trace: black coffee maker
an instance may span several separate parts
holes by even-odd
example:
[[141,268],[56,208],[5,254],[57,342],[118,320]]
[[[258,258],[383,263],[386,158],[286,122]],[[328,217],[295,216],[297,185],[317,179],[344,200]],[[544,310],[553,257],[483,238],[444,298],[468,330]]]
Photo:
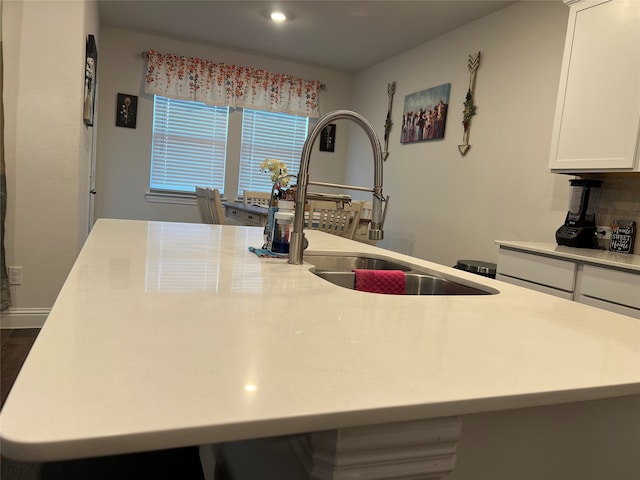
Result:
[[556,232],[556,240],[558,245],[568,246],[582,248],[597,248],[595,212],[598,205],[600,194],[600,187],[604,181],[599,180],[585,179],[570,179],[571,191],[570,206],[564,224]]

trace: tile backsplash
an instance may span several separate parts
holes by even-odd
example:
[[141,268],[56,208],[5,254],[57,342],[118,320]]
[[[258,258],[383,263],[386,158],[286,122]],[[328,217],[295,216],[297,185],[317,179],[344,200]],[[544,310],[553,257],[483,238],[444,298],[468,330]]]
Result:
[[[596,216],[596,223],[600,226],[609,226],[616,220],[631,220],[636,222],[636,232],[640,222],[640,177],[605,177],[601,189],[599,205]],[[634,254],[640,254],[640,235],[636,234],[636,239],[634,247]],[[609,240],[599,240],[599,246],[609,249]]]

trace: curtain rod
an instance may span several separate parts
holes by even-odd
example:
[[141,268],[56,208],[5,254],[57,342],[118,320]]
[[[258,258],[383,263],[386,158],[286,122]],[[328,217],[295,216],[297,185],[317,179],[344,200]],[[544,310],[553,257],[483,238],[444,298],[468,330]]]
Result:
[[[148,58],[148,51],[142,51],[141,54],[142,57],[144,58]],[[327,89],[326,88],[326,85],[323,83],[320,84],[320,89],[323,90]]]

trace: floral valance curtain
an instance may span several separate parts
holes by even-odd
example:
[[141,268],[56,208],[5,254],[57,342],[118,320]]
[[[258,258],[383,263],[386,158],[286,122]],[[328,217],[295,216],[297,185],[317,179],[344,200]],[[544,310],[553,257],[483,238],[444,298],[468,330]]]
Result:
[[319,118],[318,99],[318,92],[322,84],[315,80],[305,80],[282,74],[275,74],[264,70],[217,63],[207,60],[160,53],[150,50],[148,54],[148,62],[144,92],[177,99],[198,101],[211,105],[219,106],[242,107]]

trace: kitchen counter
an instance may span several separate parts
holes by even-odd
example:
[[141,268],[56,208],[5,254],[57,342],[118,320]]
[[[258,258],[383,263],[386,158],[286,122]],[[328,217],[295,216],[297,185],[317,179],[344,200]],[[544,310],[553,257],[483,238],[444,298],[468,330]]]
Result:
[[494,242],[502,247],[542,254],[551,257],[575,260],[596,265],[600,265],[638,272],[640,272],[640,255],[613,252],[606,250],[560,246],[555,243],[545,242],[536,242],[506,241],[498,240]]
[[16,459],[42,461],[76,458],[407,421],[640,394],[640,321],[317,231],[306,232],[310,252],[356,252],[387,256],[472,283],[499,290],[500,294],[477,296],[398,296],[369,294],[334,286],[309,272],[311,265],[290,265],[283,259],[257,257],[247,249],[262,246],[262,228],[102,219],[95,224],[0,414],[3,455]]

